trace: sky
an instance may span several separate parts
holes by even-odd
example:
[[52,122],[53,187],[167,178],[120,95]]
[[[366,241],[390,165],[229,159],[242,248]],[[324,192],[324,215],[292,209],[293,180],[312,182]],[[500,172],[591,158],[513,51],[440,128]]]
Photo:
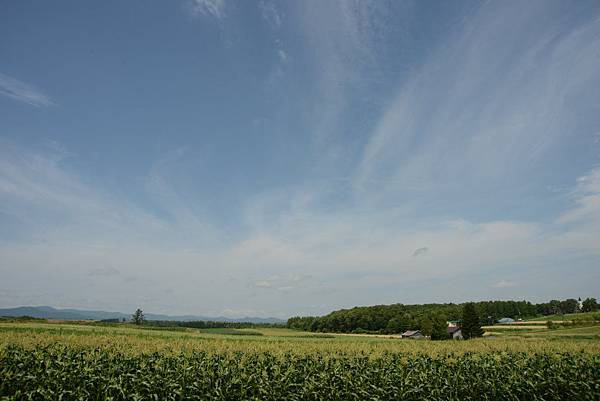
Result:
[[507,299],[546,300],[600,296],[600,2],[596,1],[398,1],[372,0],[242,1],[224,0],[23,2],[0,2],[0,306],[41,305],[128,312],[140,307],[146,312],[234,317],[316,315],[357,305]]

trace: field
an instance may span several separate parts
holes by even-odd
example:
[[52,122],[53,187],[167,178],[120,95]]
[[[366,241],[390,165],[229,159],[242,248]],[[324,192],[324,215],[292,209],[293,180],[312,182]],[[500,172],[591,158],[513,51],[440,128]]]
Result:
[[584,320],[588,319],[593,320],[600,320],[600,316],[599,312],[588,312],[584,313],[562,314],[546,316],[539,317],[526,320],[529,322],[541,322],[552,321],[557,322],[577,320]]
[[125,325],[100,325],[51,322],[0,322],[0,398],[5,399],[211,399],[227,400],[250,399],[292,400],[411,399],[600,399],[600,326],[545,330],[507,331],[471,341],[420,341],[362,335],[350,336],[300,332],[284,329],[155,329]]

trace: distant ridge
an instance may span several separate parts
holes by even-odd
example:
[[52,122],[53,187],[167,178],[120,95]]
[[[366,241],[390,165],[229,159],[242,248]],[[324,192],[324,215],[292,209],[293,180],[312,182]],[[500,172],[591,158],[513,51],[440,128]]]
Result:
[[[120,312],[93,311],[74,309],[60,309],[47,306],[23,306],[12,308],[0,308],[0,316],[11,317],[28,316],[37,318],[41,318],[63,320],[92,320],[115,319],[130,319],[132,315]],[[220,316],[218,317],[213,317],[190,315],[178,315],[174,316],[161,314],[144,313],[147,320],[197,321],[239,322],[259,323],[282,324],[286,322],[285,320],[270,317],[266,318],[254,317],[230,318]]]

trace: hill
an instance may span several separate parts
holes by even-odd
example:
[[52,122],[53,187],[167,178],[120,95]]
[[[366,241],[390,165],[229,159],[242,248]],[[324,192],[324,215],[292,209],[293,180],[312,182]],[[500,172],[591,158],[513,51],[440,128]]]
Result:
[[[47,306],[23,306],[21,307],[0,309],[0,316],[12,317],[27,316],[39,318],[62,320],[85,320],[124,319],[129,320],[132,316],[126,313],[88,310],[70,309],[60,309]],[[191,315],[172,315],[145,313],[146,320],[175,321],[201,321],[236,322],[282,324],[286,321],[279,319],[270,317],[266,318],[256,317],[229,318],[221,316],[213,317]]]

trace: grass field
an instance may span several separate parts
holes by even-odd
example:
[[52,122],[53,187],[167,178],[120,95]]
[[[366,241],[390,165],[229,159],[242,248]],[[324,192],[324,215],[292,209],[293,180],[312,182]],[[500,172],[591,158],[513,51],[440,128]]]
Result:
[[[485,326],[487,338],[491,336],[515,340],[523,340],[540,339],[548,341],[565,340],[583,340],[595,342],[600,342],[600,325],[593,326],[571,327],[553,329],[549,329],[545,327],[536,328],[526,327],[528,328],[499,326]],[[585,345],[585,342],[580,343]]]
[[51,322],[2,322],[0,326],[0,398],[5,399],[164,399],[340,399],[600,399],[600,326],[546,330],[504,331],[485,338],[467,341],[422,341],[364,335],[352,336],[302,332],[276,328],[254,329],[157,329],[125,325],[101,325]]
[[558,322],[563,321],[571,321],[575,319],[591,319],[595,318],[600,319],[600,312],[587,312],[585,313],[563,314],[551,315],[538,317],[526,320],[528,321],[539,321],[543,322],[550,321]]

